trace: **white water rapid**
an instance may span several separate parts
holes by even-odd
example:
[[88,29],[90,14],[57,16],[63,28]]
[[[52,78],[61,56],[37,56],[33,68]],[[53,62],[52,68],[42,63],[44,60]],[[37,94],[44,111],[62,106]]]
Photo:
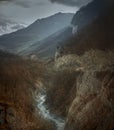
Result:
[[55,124],[57,130],[64,130],[65,120],[62,119],[51,113],[49,109],[45,104],[46,98],[46,92],[42,92],[42,90],[38,95],[38,99],[37,97],[38,101],[38,105],[37,105],[39,110],[39,114],[45,119],[51,121]]

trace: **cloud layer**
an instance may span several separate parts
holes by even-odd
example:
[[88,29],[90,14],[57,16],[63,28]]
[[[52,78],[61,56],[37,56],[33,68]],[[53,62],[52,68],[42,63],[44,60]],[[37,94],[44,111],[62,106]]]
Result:
[[18,22],[11,21],[11,19],[7,19],[4,15],[3,17],[1,13],[0,16],[0,35],[1,35],[15,31],[24,27],[25,26],[22,22],[22,24],[20,23],[16,23]]
[[10,2],[14,4],[18,5],[25,8],[28,8],[32,6],[37,5],[45,4],[46,3],[44,2],[48,0],[43,0],[42,2],[37,0],[0,0],[1,3],[6,3]]
[[[55,3],[55,2],[58,3],[63,4],[69,6],[78,6],[79,7],[84,5],[93,0],[49,0],[50,2]],[[37,0],[0,0],[0,2],[13,2],[13,3],[21,6],[27,8],[33,5],[34,4],[39,4],[39,1]],[[43,0],[43,2],[45,1],[47,0]]]
[[49,0],[53,3],[55,2],[63,4],[70,6],[79,6],[79,7],[86,4],[91,1],[93,0]]

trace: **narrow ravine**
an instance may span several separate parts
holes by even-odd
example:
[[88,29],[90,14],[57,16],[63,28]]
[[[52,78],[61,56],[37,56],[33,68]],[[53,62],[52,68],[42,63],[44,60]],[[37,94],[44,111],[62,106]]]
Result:
[[44,91],[40,91],[42,92],[39,92],[37,100],[38,102],[38,106],[37,104],[39,111],[39,113],[42,117],[43,118],[54,123],[56,127],[57,130],[64,130],[65,122],[65,120],[61,119],[63,118],[58,117],[50,112],[49,108],[45,105],[46,97],[46,92]]

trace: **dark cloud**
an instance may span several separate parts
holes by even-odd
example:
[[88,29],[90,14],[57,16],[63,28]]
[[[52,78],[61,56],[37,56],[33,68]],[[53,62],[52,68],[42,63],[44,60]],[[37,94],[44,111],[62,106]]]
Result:
[[32,6],[33,5],[31,1],[28,1],[28,2],[25,0],[26,1],[18,0],[14,0],[13,3],[17,5],[21,6],[25,8],[28,8]]
[[16,0],[0,0],[1,4],[3,2],[11,2]]
[[81,6],[86,4],[91,1],[93,0],[50,0],[53,4],[55,2],[63,4],[70,6]]
[[[42,0],[42,3],[41,0],[0,0],[0,2],[13,2],[13,3],[23,7],[28,8],[31,6],[39,4],[44,4],[47,0]],[[70,6],[79,6],[79,7],[86,4],[91,1],[93,0],[48,0],[50,1],[53,3],[55,2],[58,3]]]
[[6,1],[10,1],[9,2],[13,0],[0,0],[0,2]]
[[10,2],[16,5],[18,5],[25,8],[29,8],[29,7],[37,5],[41,5],[45,4],[45,2],[46,0],[41,1],[43,2],[36,0],[0,0],[1,3],[6,3]]
[[61,4],[51,4],[53,3],[49,1],[51,0],[0,0],[0,34],[8,33],[15,30],[23,27],[24,25],[25,27],[29,25],[35,21],[40,18],[43,18],[54,14],[60,12],[60,11],[65,13],[69,12],[71,13],[75,13],[78,8],[76,7],[69,6],[65,6]]

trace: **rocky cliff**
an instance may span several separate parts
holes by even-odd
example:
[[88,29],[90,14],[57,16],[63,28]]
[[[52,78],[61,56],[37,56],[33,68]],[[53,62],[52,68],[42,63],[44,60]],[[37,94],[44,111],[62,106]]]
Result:
[[[75,95],[76,95],[74,99],[69,108],[68,115],[66,122],[65,130],[110,130],[114,129],[114,94],[114,59],[114,46],[113,41],[114,43],[113,34],[114,27],[113,24],[114,18],[113,11],[114,3],[113,5],[113,1],[109,7],[110,1],[107,4],[108,6],[107,10],[105,7],[105,13],[101,13],[97,18],[84,28],[79,31],[69,40],[67,45],[66,47],[66,51],[65,56],[64,56],[60,58],[56,61],[56,67],[60,69],[65,69],[69,67],[73,70],[80,73],[79,74],[76,78],[75,88],[76,87]],[[101,2],[107,2],[109,1],[98,1]],[[83,9],[87,9],[87,7],[83,7]],[[89,9],[89,13],[91,14],[91,12]],[[81,18],[83,19],[83,14]],[[89,3],[88,6],[90,5]]]
[[81,64],[81,70],[80,67],[74,67],[77,68],[75,71],[80,71],[80,73],[77,78],[75,86],[76,88],[76,92],[75,90],[76,95],[70,107],[66,124],[65,130],[112,130],[114,127],[113,123],[114,119],[113,114],[114,116],[114,85],[113,87],[114,81],[114,52],[105,52],[97,50],[93,50],[86,52],[83,56],[75,58],[75,62],[77,59],[77,63],[79,61]]

